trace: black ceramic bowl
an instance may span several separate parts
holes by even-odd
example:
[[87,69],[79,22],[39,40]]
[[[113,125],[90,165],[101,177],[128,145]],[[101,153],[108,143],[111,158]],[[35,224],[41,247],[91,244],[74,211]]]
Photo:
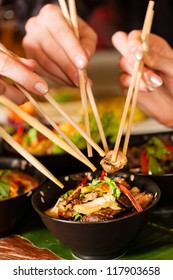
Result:
[[[30,191],[26,193],[13,198],[6,199],[2,200],[0,200],[0,237],[10,234],[16,225],[17,226],[20,222],[21,220],[31,208],[32,211],[31,198],[31,196],[33,192],[34,191]],[[23,171],[28,174],[33,176],[33,177],[39,181],[39,185],[40,185],[45,182],[46,179],[45,176],[23,159],[12,158],[0,157],[0,169],[15,169]]]
[[[53,206],[56,202],[60,195],[69,189],[74,188],[82,179],[86,174],[82,173],[74,174],[60,179],[65,186],[63,190],[56,186],[55,184],[48,182],[39,187],[34,193],[32,197],[32,203],[34,208],[37,212],[45,225],[57,238],[59,240],[71,249],[73,253],[77,258],[86,259],[111,259],[120,257],[127,249],[129,244],[131,243],[147,223],[154,207],[157,203],[160,197],[160,190],[156,184],[148,179],[120,172],[111,175],[112,179],[116,175],[122,176],[130,182],[135,182],[138,187],[152,193],[154,195],[154,199],[151,205],[141,212],[125,217],[102,222],[76,222],[53,218],[43,213],[43,211]],[[101,175],[98,171],[95,175],[93,172],[93,177]]]
[[[160,207],[172,208],[173,206],[173,174],[172,172],[167,174],[157,175],[145,174],[132,172],[134,173],[132,174],[136,174],[142,177],[146,177],[150,179],[156,183],[159,187],[161,191],[161,197],[157,206]],[[151,137],[155,136],[159,138],[164,139],[167,141],[173,146],[173,132],[165,132],[163,133],[159,133],[139,135],[132,135],[130,139],[130,145],[128,146],[140,146],[148,142],[148,141]],[[128,171],[127,168],[126,171]]]

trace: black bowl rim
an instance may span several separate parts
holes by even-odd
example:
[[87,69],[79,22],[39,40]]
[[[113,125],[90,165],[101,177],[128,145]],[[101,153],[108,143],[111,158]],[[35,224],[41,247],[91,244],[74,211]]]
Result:
[[[100,224],[105,223],[103,224],[110,223],[114,223],[114,222],[123,220],[130,219],[130,217],[134,217],[137,215],[141,215],[147,211],[155,206],[159,200],[161,195],[161,191],[157,184],[148,178],[144,178],[149,182],[152,182],[156,190],[155,194],[157,194],[157,196],[156,198],[151,205],[150,205],[141,212],[136,212],[132,215],[127,216],[113,219],[104,221],[96,222],[86,222],[72,221],[55,218],[47,215],[37,208],[34,202],[35,196],[38,195],[36,194],[42,190],[39,190],[50,183],[50,181],[48,181],[37,188],[33,195],[31,199],[32,205],[35,210],[39,215],[40,217],[44,217],[48,219],[63,223],[83,225],[91,225]],[[116,172],[116,174],[126,174],[129,176],[134,176],[140,179],[142,177],[135,174],[133,174],[126,172]],[[63,176],[63,178],[67,176],[76,175],[74,174],[70,174],[70,175]],[[88,172],[82,172],[83,173],[91,173],[90,171]],[[55,187],[59,187],[57,186],[55,185]],[[76,173],[77,174],[79,174],[79,173]]]
[[[40,171],[36,169],[38,173],[39,173],[41,177],[41,181],[38,186],[34,189],[24,193],[15,197],[6,198],[1,200],[0,198],[0,203],[2,204],[8,201],[15,200],[19,199],[23,197],[30,197],[34,191],[38,188],[43,184],[46,182],[46,178],[45,175],[43,175]],[[27,168],[27,166],[31,168],[35,168],[34,169],[36,168],[30,164],[26,159],[13,157],[7,157],[3,156],[1,157],[0,158],[0,163],[1,165],[1,161],[8,159],[8,161],[12,162],[13,161],[15,160],[19,162],[25,162],[26,166]],[[4,169],[2,168],[0,167],[0,169]],[[23,171],[22,168],[21,171]]]
[[146,174],[138,172],[134,172],[126,171],[127,173],[135,175],[142,177],[142,176],[147,178],[151,178],[151,181],[153,177],[154,178],[159,177],[157,178],[164,177],[169,177],[173,176],[173,173],[169,173],[159,174]]

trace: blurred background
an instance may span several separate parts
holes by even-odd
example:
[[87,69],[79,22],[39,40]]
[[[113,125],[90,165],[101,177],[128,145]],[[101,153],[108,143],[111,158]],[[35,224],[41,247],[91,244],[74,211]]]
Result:
[[[111,37],[116,30],[123,30],[128,32],[134,29],[141,29],[149,0],[76,0],[77,11],[79,15],[91,25],[98,35],[98,40],[97,51],[88,68],[89,73],[94,80],[96,85],[96,89],[104,91],[106,86],[115,89],[115,83],[117,91],[117,78],[119,74],[117,66],[118,55],[112,45]],[[38,14],[42,6],[49,3],[53,3],[58,5],[58,0],[0,0],[0,40],[5,46],[20,56],[25,56],[21,46],[22,37],[25,35],[25,24],[27,19]],[[155,0],[155,14],[152,28],[152,32],[161,36],[167,40],[172,47],[173,45],[173,39],[171,26],[173,26],[173,0]],[[97,69],[102,69],[102,71],[97,71]]]
[[[119,55],[113,47],[111,41],[111,37],[116,30],[123,30],[128,32],[134,29],[141,29],[142,27],[149,0],[76,0],[77,11],[79,15],[91,25],[98,35],[98,41],[97,50],[90,63],[87,69],[88,75],[93,81],[93,91],[96,97],[106,97],[118,95],[122,95],[122,90],[119,85],[118,79],[119,75],[118,61]],[[25,56],[25,55],[21,46],[22,39],[25,33],[25,24],[27,19],[38,14],[42,6],[49,3],[53,3],[58,5],[58,0],[0,0],[0,40],[8,49],[21,56]],[[173,0],[155,0],[155,13],[152,28],[152,32],[161,36],[167,40],[172,47],[173,45],[173,39],[171,26],[173,26]],[[69,92],[63,90],[63,92],[57,93],[64,98],[64,94],[69,96]],[[51,86],[55,87],[55,95],[57,91],[58,84],[50,83]],[[70,96],[75,94],[70,92]]]
[[[117,30],[123,30],[128,32],[134,29],[139,29],[142,27],[143,21],[148,3],[148,0],[76,0],[78,14],[90,24],[94,28],[98,35],[98,49],[103,48],[112,48],[111,39],[112,34]],[[0,18],[1,22],[0,27],[0,41],[18,53],[22,52],[20,45],[21,39],[25,32],[24,28],[26,20],[30,17],[37,15],[42,6],[48,3],[58,4],[58,0],[28,0],[0,0]],[[173,24],[173,1],[169,0],[155,0],[155,14],[152,28],[152,32],[162,36],[164,38],[173,46],[173,39],[171,27]]]

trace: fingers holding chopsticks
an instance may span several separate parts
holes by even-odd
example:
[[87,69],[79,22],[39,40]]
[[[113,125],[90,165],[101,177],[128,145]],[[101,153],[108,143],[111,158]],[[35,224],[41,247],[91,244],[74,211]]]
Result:
[[39,71],[45,71],[52,79],[57,80],[61,76],[62,82],[66,81],[67,84],[79,85],[76,72],[77,69],[85,69],[96,48],[97,36],[91,27],[81,19],[78,17],[80,37],[80,42],[75,36],[70,26],[65,19],[60,8],[56,5],[45,5],[40,11],[38,16],[30,18],[26,24],[26,34],[23,40],[23,46],[28,57],[36,59],[39,64]]
[[[146,66],[144,69],[142,79],[140,86],[140,90],[145,91],[153,91],[157,88],[163,84],[162,76],[158,72],[163,69],[163,61],[158,58],[162,55],[162,51],[165,44],[164,40],[159,39],[160,44],[156,45],[155,42],[159,37],[153,34],[150,34],[149,39],[147,44],[148,46],[144,53],[143,47],[141,43],[141,31],[135,30],[127,34],[124,32],[116,32],[112,38],[113,43],[115,47],[122,55],[119,61],[120,67],[123,71],[120,77],[120,83],[125,87],[129,86],[131,74],[136,60],[142,60]],[[164,65],[168,65],[170,61],[167,61]],[[159,65],[159,61],[162,61],[162,65]],[[170,47],[167,49],[171,49]],[[173,50],[169,50],[169,52]]]
[[9,84],[2,80],[2,78],[0,78],[0,95],[3,95],[10,99],[10,100],[14,102],[18,105],[20,105],[26,102],[27,100],[27,99],[23,93],[18,89],[14,86]]
[[[14,86],[13,88],[13,84],[10,85],[6,82],[8,81],[3,78],[8,78],[13,81],[21,85],[27,89],[27,90],[36,94],[41,95],[45,94],[48,90],[48,86],[46,81],[32,70],[36,69],[35,68],[36,64],[37,63],[31,60],[27,60],[23,58],[19,58],[15,56],[13,57],[9,54],[8,53],[4,53],[3,49],[3,45],[0,45],[0,63],[1,85],[1,94],[3,93],[17,103],[20,104],[26,101],[26,100],[22,93],[20,93]],[[18,95],[14,96],[12,96],[16,94]]]

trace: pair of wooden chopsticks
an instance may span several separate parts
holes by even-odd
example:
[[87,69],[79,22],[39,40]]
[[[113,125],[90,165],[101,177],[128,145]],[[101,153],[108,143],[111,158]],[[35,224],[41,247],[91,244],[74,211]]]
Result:
[[[102,125],[100,119],[96,104],[94,98],[92,90],[90,85],[86,80],[85,75],[85,71],[80,69],[78,69],[78,73],[79,79],[81,98],[82,106],[84,114],[84,119],[86,132],[90,137],[90,127],[89,123],[88,106],[88,100],[89,100],[95,119],[97,124],[101,139],[104,150],[106,153],[109,150],[107,142]],[[78,24],[77,18],[77,14],[76,9],[75,0],[68,0],[68,4],[69,10],[67,7],[65,0],[58,0],[60,6],[63,14],[65,18],[73,30],[77,38],[80,39]],[[88,156],[91,157],[92,155],[92,148],[89,142],[87,142],[87,144]]]
[[[37,120],[26,113],[22,110],[14,103],[4,96],[0,96],[0,103],[1,103],[24,119],[29,124],[34,127],[48,138],[67,152],[82,162],[87,166],[91,168],[92,172],[96,170],[96,168],[84,155],[65,134],[62,132],[58,126],[52,119],[43,109],[26,89],[22,86],[16,83],[15,84],[18,89],[22,91],[27,98],[36,108],[48,121],[55,130],[63,137],[65,141],[62,140],[55,134],[49,129],[42,124]],[[82,130],[76,122],[68,115],[66,113],[62,108],[52,97],[48,92],[45,96],[44,94],[45,99],[72,125],[97,152],[103,157],[105,153],[98,145],[98,144],[94,142],[92,138],[87,135],[84,130]],[[20,144],[16,146],[15,140],[9,136],[7,139],[5,131],[1,127],[1,135],[3,139],[9,143],[9,144],[26,158],[30,159],[30,161],[35,167],[35,161],[34,157],[26,155],[26,152],[24,152],[22,146],[19,148]],[[3,45],[0,42],[0,50],[12,57],[15,58],[17,57]],[[43,170],[43,166],[39,168],[39,160],[37,163],[37,168],[39,169],[49,178],[50,178],[50,172],[45,168],[44,173]],[[51,174],[52,181],[57,182],[56,178]],[[61,183],[58,184],[62,187]],[[8,142],[10,138],[10,143]]]
[[[101,155],[99,156],[104,156],[105,154],[105,152],[99,147],[97,143],[94,142],[92,138],[88,136],[85,132],[63,109],[52,97],[49,93],[48,93],[43,96],[59,113],[76,129],[91,146]],[[50,124],[61,134],[64,139],[65,137],[65,136],[61,130],[60,130],[52,119],[43,109],[26,89],[22,86],[16,83],[15,84],[19,90],[23,92],[23,93],[27,98],[36,108],[43,116],[43,117],[47,119]],[[0,50],[12,57],[14,58],[18,57],[17,56],[7,49],[4,45],[0,43]],[[68,141],[69,145],[72,146],[81,156],[81,151],[75,146],[74,148],[74,144],[66,137],[66,139],[64,140]]]
[[[117,157],[118,152],[124,128],[130,103],[131,103],[131,109],[126,132],[125,137],[123,148],[123,153],[125,156],[127,152],[130,135],[133,119],[134,114],[136,106],[139,89],[140,84],[143,71],[144,64],[142,60],[140,60],[135,63],[130,84],[128,91],[124,108],[116,140],[113,152],[111,162],[115,162]],[[145,18],[142,30],[141,36],[141,40],[144,51],[147,45],[148,37],[151,29],[154,13],[153,6],[154,8],[154,1],[149,1]]]
[[8,134],[5,130],[5,129],[0,126],[0,136],[3,139],[10,145],[20,154],[29,162],[37,169],[48,178],[56,184],[61,188],[65,187],[63,185],[50,171],[43,165],[33,156],[22,147],[18,142],[13,139],[13,137]]

